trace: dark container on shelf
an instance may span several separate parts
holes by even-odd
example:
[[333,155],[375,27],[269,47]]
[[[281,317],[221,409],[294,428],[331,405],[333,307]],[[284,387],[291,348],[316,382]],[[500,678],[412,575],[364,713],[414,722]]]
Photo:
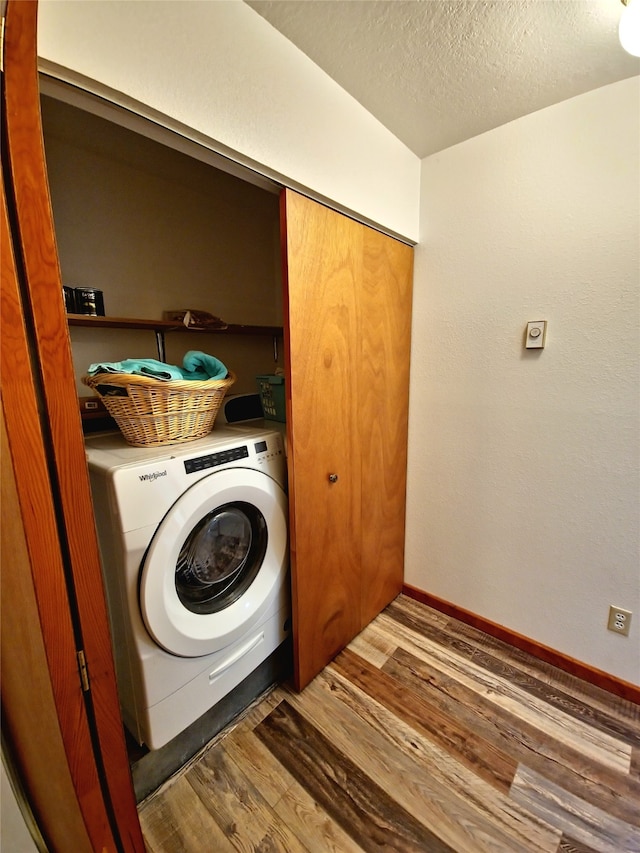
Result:
[[284,376],[271,374],[257,376],[256,379],[258,386],[264,418],[284,423],[286,420],[286,410]]
[[75,293],[73,288],[68,286],[63,286],[63,293],[66,313],[73,314],[71,313],[76,313]]
[[101,316],[105,316],[103,291],[91,288],[83,288],[75,287],[75,307],[76,313],[86,315]]

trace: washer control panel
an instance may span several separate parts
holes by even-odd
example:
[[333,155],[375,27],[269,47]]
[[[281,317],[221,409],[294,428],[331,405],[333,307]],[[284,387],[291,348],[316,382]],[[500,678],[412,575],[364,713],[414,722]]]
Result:
[[245,445],[195,458],[189,459],[184,462],[185,470],[187,474],[198,472],[249,457],[248,447]]
[[269,466],[280,457],[284,456],[281,440],[277,437],[272,437],[268,442],[265,440],[255,443],[254,447],[257,463],[262,466]]

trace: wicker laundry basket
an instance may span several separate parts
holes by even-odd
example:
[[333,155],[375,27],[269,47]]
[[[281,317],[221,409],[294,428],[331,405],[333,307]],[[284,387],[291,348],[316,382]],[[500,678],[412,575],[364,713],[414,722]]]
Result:
[[230,370],[226,379],[199,381],[178,380],[162,381],[137,375],[104,373],[83,377],[82,382],[96,392],[110,415],[116,422],[127,442],[136,447],[149,447],[188,442],[208,435],[212,429],[223,398],[237,377]]

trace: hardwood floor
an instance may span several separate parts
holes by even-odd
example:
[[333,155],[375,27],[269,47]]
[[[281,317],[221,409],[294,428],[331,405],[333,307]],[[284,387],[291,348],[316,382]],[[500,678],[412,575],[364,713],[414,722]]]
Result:
[[254,851],[292,853],[358,853],[362,851],[490,853],[524,851],[640,853],[640,707],[605,692],[402,595],[379,616],[299,695],[282,686],[271,692],[224,732],[191,764],[139,806],[145,840],[151,853]]

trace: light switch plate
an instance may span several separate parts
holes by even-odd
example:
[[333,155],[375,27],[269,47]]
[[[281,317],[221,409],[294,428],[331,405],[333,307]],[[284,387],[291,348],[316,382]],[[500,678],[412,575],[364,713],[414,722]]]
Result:
[[528,349],[540,349],[545,347],[547,321],[542,321],[532,321],[527,323],[525,346]]

